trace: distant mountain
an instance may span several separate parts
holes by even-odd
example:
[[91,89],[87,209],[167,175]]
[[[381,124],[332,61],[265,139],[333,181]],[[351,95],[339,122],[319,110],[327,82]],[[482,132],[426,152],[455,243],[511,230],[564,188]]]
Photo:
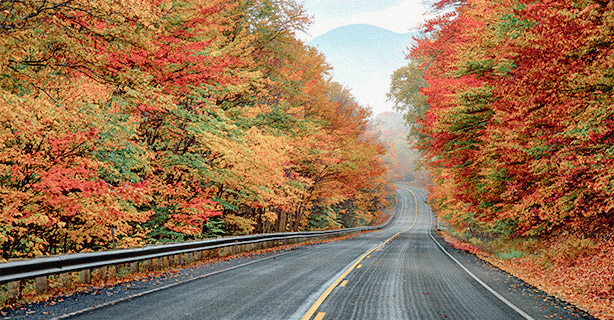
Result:
[[412,37],[419,34],[417,32],[413,33],[400,34],[370,25],[359,24],[340,27],[332,30],[325,34],[314,39],[309,45],[314,46],[325,55],[328,62],[333,68],[333,77],[335,81],[345,84],[362,104],[371,106],[376,114],[391,109],[391,104],[387,103],[385,95],[388,91],[390,83],[390,77],[393,72],[406,64],[405,56],[413,42]]

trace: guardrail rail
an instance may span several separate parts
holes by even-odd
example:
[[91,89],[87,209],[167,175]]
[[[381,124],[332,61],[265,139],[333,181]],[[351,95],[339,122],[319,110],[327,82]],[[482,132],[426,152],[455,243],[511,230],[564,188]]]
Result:
[[224,256],[279,246],[304,242],[323,240],[345,235],[384,228],[392,219],[388,219],[386,223],[378,226],[360,227],[335,230],[303,232],[292,232],[260,234],[236,237],[228,237],[168,244],[144,246],[139,248],[119,249],[107,251],[61,255],[0,263],[0,284],[7,284],[7,293],[9,302],[21,299],[22,280],[35,279],[36,294],[45,294],[48,289],[48,277],[52,275],[59,275],[60,282],[65,286],[71,286],[72,272],[79,272],[79,279],[81,283],[91,283],[91,276],[92,270],[98,270],[100,277],[106,279],[114,277],[119,267],[124,265],[132,274],[145,270],[154,270],[175,265],[181,265],[188,262]]

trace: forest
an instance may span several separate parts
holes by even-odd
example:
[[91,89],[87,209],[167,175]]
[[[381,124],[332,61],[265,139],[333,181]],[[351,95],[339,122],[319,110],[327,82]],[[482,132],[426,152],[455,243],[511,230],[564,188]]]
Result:
[[[614,76],[614,4],[608,1],[586,1],[579,4],[572,1],[542,1],[538,3],[517,1],[464,1],[458,9],[430,22],[426,29],[432,35],[420,40],[411,53],[412,63],[396,72],[392,94],[399,108],[407,108],[406,116],[413,125],[413,138],[421,150],[433,176],[432,201],[437,210],[455,225],[470,227],[476,232],[517,234],[530,236],[548,235],[564,229],[591,234],[611,231],[614,221],[614,114],[612,89]],[[438,5],[445,6],[450,1],[443,1]]]
[[440,217],[451,225],[453,234],[484,250],[493,252],[520,275],[540,285],[556,287],[553,291],[577,302],[583,294],[596,310],[611,303],[614,292],[614,270],[611,263],[614,258],[614,82],[614,2],[594,0],[579,1],[561,0],[530,1],[524,0],[443,0],[434,5],[440,16],[428,22],[409,55],[410,63],[394,73],[390,97],[412,127],[411,140],[421,151],[424,165],[431,173],[430,204]]
[[371,224],[378,219],[391,191],[383,161],[384,147],[373,138],[369,124],[370,110],[358,104],[346,88],[332,81],[324,57],[294,36],[310,22],[300,5],[291,0],[132,0],[110,1],[81,0],[1,1],[0,8],[0,249],[2,259],[87,251],[242,234],[337,228]]

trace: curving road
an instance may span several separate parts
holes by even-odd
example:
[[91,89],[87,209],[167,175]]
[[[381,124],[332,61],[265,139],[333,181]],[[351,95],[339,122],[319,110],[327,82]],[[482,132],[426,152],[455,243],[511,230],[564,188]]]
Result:
[[95,301],[93,295],[82,295],[80,299],[65,299],[45,308],[40,306],[30,316],[45,314],[50,318],[69,314],[71,319],[334,319],[538,319],[546,317],[561,319],[592,319],[591,317],[481,261],[473,256],[447,247],[433,232],[434,217],[426,201],[426,193],[419,189],[402,187],[398,192],[399,199],[395,215],[389,226],[382,231],[363,234],[343,241],[305,246],[271,255],[237,259],[227,265],[212,266],[194,280],[183,280],[180,284],[142,290],[131,295],[124,292]]

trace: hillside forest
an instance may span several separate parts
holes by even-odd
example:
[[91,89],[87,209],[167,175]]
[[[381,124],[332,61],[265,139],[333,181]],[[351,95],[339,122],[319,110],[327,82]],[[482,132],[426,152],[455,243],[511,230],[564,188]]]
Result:
[[421,151],[424,165],[431,172],[430,203],[440,218],[450,223],[452,234],[496,255],[523,276],[531,275],[534,284],[550,283],[556,293],[585,304],[590,300],[593,310],[612,305],[614,293],[614,104],[614,2],[594,0],[581,1],[561,0],[534,1],[516,0],[443,0],[434,5],[441,15],[427,23],[409,55],[409,64],[394,73],[390,96],[412,127],[411,138]]
[[294,36],[310,22],[300,5],[291,0],[133,0],[111,1],[78,0],[20,1],[0,1],[0,251],[4,259],[96,250],[228,235],[350,227],[376,222],[391,190],[383,160],[384,148],[369,132],[370,109],[359,105],[343,86],[332,81],[324,57]]

